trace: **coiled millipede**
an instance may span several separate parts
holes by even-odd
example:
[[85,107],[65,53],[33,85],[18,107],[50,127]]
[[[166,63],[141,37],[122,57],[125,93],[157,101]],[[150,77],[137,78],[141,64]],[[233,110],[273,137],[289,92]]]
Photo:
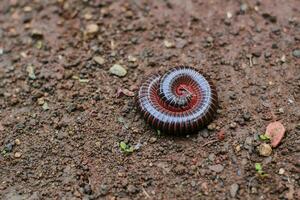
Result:
[[164,132],[178,134],[187,134],[198,130],[209,123],[212,119],[216,111],[218,101],[216,89],[209,79],[205,78],[196,68],[181,66],[180,67],[176,67],[168,71],[162,76],[158,74],[152,75],[142,84],[139,90],[137,100],[138,107],[147,123],[156,129]]

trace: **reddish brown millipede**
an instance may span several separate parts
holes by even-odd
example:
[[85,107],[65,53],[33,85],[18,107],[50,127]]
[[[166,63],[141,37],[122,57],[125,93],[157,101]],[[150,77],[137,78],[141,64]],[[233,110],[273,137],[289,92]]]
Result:
[[210,122],[216,112],[218,99],[216,89],[209,79],[207,78],[195,68],[182,66],[171,69],[162,76],[158,75],[151,75],[141,86],[138,93],[138,97],[137,101],[139,109],[146,121],[148,123],[153,127],[164,132],[173,133],[188,133],[196,131]]

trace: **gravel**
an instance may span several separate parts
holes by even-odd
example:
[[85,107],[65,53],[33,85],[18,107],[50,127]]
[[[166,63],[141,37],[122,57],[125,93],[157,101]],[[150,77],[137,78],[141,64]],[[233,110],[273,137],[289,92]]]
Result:
[[209,168],[210,170],[215,172],[218,173],[222,172],[224,170],[224,166],[220,164],[215,164],[217,165],[213,165],[209,166]]
[[239,185],[236,183],[235,183],[231,185],[230,188],[230,193],[231,197],[235,198],[237,194],[239,189]]
[[109,70],[110,73],[119,77],[123,77],[126,76],[127,72],[127,70],[122,66],[118,64],[114,64]]
[[102,65],[105,63],[105,59],[103,57],[99,56],[94,56],[93,59],[97,64]]
[[300,58],[300,49],[297,49],[292,52],[292,53],[294,57],[299,58]]
[[87,34],[88,34],[92,35],[97,33],[99,30],[99,26],[96,24],[91,24],[87,25],[85,30]]
[[265,156],[266,157],[271,155],[272,151],[272,149],[270,145],[265,143],[261,144],[258,148],[259,153],[261,156]]

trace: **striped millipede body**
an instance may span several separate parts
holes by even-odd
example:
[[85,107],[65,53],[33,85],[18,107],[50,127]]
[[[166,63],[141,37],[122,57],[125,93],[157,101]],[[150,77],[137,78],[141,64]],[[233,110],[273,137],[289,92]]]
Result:
[[152,75],[142,84],[139,90],[137,101],[138,107],[146,121],[148,123],[153,127],[164,132],[179,134],[183,133],[187,134],[198,130],[209,123],[212,119],[216,111],[218,99],[216,89],[209,79],[208,79],[196,69],[191,67],[176,67],[168,71],[162,76],[158,74]]

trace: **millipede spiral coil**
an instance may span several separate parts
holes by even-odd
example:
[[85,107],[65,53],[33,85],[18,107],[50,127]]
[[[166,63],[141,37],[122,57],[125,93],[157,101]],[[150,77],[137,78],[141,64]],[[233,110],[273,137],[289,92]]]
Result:
[[194,132],[206,125],[211,121],[216,111],[218,101],[216,89],[209,79],[205,78],[197,69],[190,67],[184,67],[182,66],[171,69],[162,76],[158,74],[152,75],[142,84],[139,90],[137,100],[138,107],[147,123],[156,129],[165,132],[177,134],[188,133]]

